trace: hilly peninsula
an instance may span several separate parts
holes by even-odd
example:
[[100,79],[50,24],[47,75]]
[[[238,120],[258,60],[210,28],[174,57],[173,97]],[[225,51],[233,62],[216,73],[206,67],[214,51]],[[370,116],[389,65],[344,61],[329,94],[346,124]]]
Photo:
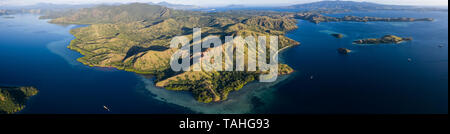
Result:
[[[89,26],[71,30],[71,33],[77,38],[70,42],[68,48],[81,53],[84,57],[79,58],[78,61],[88,66],[103,67],[112,67],[141,74],[147,74],[155,76],[155,80],[156,86],[170,90],[181,91],[190,91],[197,101],[205,103],[218,102],[226,100],[230,92],[237,91],[250,82],[257,80],[259,75],[266,72],[258,71],[229,72],[223,71],[200,71],[174,72],[170,67],[170,59],[172,55],[177,49],[168,47],[173,37],[182,35],[192,39],[192,29],[198,27],[202,28],[202,33],[203,37],[214,36],[279,36],[279,50],[301,43],[285,37],[285,32],[292,30],[297,29],[297,22],[294,18],[277,14],[259,15],[220,12],[214,13],[175,10],[161,6],[136,3],[116,6],[103,6],[81,9],[76,12],[66,13],[62,16],[53,19],[50,23],[77,24],[89,24]],[[284,64],[279,64],[279,74],[288,74],[293,72],[292,68]],[[257,51],[249,49],[245,51]]]
[[25,108],[26,103],[30,97],[35,95],[39,92],[36,88],[32,87],[0,87],[0,114],[12,114],[20,111]]

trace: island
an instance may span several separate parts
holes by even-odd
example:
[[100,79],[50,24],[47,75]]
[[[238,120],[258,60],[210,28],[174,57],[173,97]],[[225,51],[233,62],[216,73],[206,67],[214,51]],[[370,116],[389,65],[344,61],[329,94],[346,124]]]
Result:
[[30,97],[35,96],[38,92],[37,88],[31,87],[0,87],[0,114],[12,114],[20,111],[24,109],[26,104]]
[[338,48],[338,52],[341,54],[347,54],[351,52],[351,50],[346,48]]
[[336,33],[331,34],[332,36],[339,39],[344,37],[344,35],[342,34]]
[[386,35],[379,39],[375,38],[364,39],[353,41],[354,44],[397,44],[401,43],[405,41],[410,41],[414,39],[409,37],[402,38],[404,37],[400,37],[393,35]]
[[306,12],[302,13],[298,13],[294,15],[294,18],[299,19],[305,20],[318,24],[322,22],[341,22],[345,21],[358,22],[369,22],[374,21],[393,22],[405,22],[424,21],[432,21],[435,19],[431,18],[414,18],[402,17],[386,18],[376,17],[372,17],[364,16],[366,17],[350,16],[346,16],[341,18],[325,16],[321,14],[314,12]]
[[[174,36],[184,35],[192,40],[193,28],[202,28],[202,34],[205,38],[216,35],[223,36],[279,36],[279,51],[292,46],[301,44],[285,36],[287,31],[297,29],[297,20],[290,17],[282,16],[278,14],[271,15],[249,14],[226,12],[220,12],[214,13],[178,10],[156,5],[151,5],[139,3],[132,3],[132,4],[108,6],[102,6],[91,8],[87,8],[55,18],[50,23],[71,24],[89,24],[89,26],[71,30],[71,32],[76,38],[72,40],[68,48],[84,55],[78,61],[88,66],[103,67],[111,67],[140,74],[153,75],[155,78],[155,86],[176,91],[187,91],[191,92],[197,101],[204,103],[220,102],[227,100],[229,92],[239,91],[245,85],[250,82],[258,80],[262,71],[188,71],[174,72],[170,66],[170,62],[171,56],[178,50],[174,48],[170,48],[170,42]],[[287,65],[283,64],[279,64],[279,75],[286,75],[292,73],[293,69]],[[246,51],[256,51],[253,48]],[[201,50],[204,52],[209,50]]]

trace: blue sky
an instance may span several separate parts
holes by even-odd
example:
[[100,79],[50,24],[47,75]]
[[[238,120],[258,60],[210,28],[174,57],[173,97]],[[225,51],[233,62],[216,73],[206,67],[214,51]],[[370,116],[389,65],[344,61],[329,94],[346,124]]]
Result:
[[[99,3],[119,3],[142,2],[158,2],[165,1],[173,3],[182,4],[187,4],[205,6],[221,6],[233,4],[252,5],[286,5],[304,3],[312,2],[321,0],[0,0],[0,5],[30,5],[38,3],[43,3],[66,4],[76,4]],[[448,6],[448,0],[352,0],[355,1],[363,1],[380,3],[384,4],[407,5],[412,5],[435,6]]]

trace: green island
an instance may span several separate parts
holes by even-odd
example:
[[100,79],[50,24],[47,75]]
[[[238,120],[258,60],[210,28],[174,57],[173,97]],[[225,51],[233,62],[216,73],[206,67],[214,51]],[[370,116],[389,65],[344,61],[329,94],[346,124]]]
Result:
[[12,114],[20,111],[24,109],[27,101],[28,101],[30,97],[35,95],[39,92],[36,88],[32,87],[0,87],[0,114]]
[[412,38],[408,37],[400,37],[393,35],[386,35],[378,39],[377,38],[373,38],[357,40],[352,43],[357,44],[397,44],[401,43],[405,41],[409,41],[413,40]]
[[353,52],[349,49],[345,48],[338,48],[338,52],[341,54],[347,54]]
[[[155,76],[155,82],[157,87],[161,87],[169,90],[182,91],[190,91],[197,100],[204,103],[218,102],[226,100],[230,92],[237,91],[250,82],[258,80],[260,74],[266,73],[259,71],[227,72],[228,71],[200,71],[174,72],[170,67],[170,59],[172,55],[177,49],[169,47],[171,39],[176,36],[183,35],[192,40],[192,29],[196,27],[202,28],[202,34],[204,37],[213,36],[240,36],[244,37],[249,36],[279,36],[279,50],[301,44],[286,37],[285,32],[292,30],[297,29],[297,20],[277,14],[258,15],[231,13],[211,13],[176,10],[156,5],[133,3],[133,4],[114,6],[101,6],[93,8],[85,8],[73,13],[58,17],[50,21],[52,23],[75,24],[89,24],[89,26],[71,30],[71,33],[77,38],[70,42],[68,48],[81,53],[84,57],[79,58],[78,61],[88,66],[103,67],[112,67],[141,74],[149,74]],[[279,64],[279,74],[282,75],[292,73],[294,70],[286,64]],[[246,53],[257,50],[246,49]]]
[[344,35],[339,33],[334,33],[330,35],[332,36],[339,39],[344,37]]

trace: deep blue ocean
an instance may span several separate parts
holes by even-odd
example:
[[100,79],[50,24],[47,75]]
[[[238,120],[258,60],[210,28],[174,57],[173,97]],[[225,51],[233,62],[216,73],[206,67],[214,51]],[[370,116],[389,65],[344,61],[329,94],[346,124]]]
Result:
[[[39,94],[31,98],[25,110],[21,114],[79,113],[83,114],[112,113],[118,114],[161,113],[289,113],[312,114],[384,114],[425,114],[448,113],[448,12],[361,12],[351,14],[362,16],[395,17],[431,17],[437,20],[432,22],[370,22],[366,23],[348,22],[314,24],[306,21],[298,20],[299,29],[289,32],[287,36],[302,43],[301,45],[286,49],[280,56],[280,60],[294,68],[296,72],[292,75],[284,76],[274,83],[251,83],[242,90],[231,94],[230,100],[219,104],[201,104],[196,102],[189,93],[169,91],[154,87],[151,79],[129,72],[108,68],[87,67],[76,61],[81,55],[66,48],[74,37],[69,33],[70,29],[81,27],[76,25],[58,25],[46,23],[49,20],[39,20],[37,15],[24,14],[16,15],[14,19],[0,17],[0,86],[34,86],[40,90]],[[398,44],[368,45],[353,45],[352,40],[367,38],[378,38],[390,34],[407,37],[413,37],[414,41]],[[354,51],[347,55],[338,54],[336,49],[341,47],[349,48]],[[341,33],[346,36],[340,40],[329,35],[333,33]],[[349,14],[332,14],[332,16],[343,16]],[[106,111],[103,106],[109,107],[111,111]]]

